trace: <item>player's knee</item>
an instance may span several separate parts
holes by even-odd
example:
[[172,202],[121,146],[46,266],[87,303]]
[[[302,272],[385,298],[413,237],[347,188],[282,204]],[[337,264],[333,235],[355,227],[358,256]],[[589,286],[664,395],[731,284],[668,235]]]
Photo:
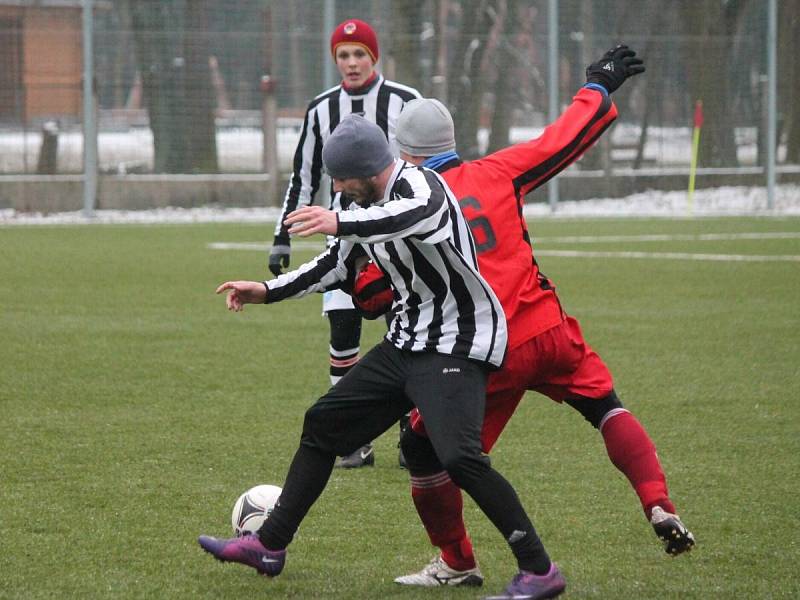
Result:
[[444,468],[454,483],[461,488],[468,490],[473,482],[477,481],[481,477],[490,469],[490,461],[488,456],[480,453],[472,454],[457,452],[442,458],[441,461]]
[[565,399],[565,402],[582,414],[584,417],[593,427],[598,428],[606,414],[615,409],[623,408],[623,405],[612,388],[610,393],[602,398],[598,399],[594,399],[585,397],[580,397]]
[[319,426],[323,421],[320,416],[320,412],[316,405],[312,405],[305,412],[302,431],[303,438],[309,440],[313,440],[319,432]]
[[[341,446],[341,441],[346,437],[341,435],[342,431],[336,424],[336,420],[332,419],[329,411],[318,403],[308,408],[305,414],[302,431],[301,442],[309,446],[337,454],[348,453]],[[356,445],[350,452],[357,447]]]
[[306,410],[304,417],[304,429],[309,428],[314,428],[325,421],[323,413],[325,412],[319,403],[315,403]]
[[362,321],[358,310],[332,310],[327,313],[330,325],[330,346],[336,350],[345,350],[358,347],[360,342],[361,326]]
[[442,466],[437,457],[430,440],[425,436],[420,435],[414,432],[411,427],[406,427],[402,433],[400,439],[400,446],[408,468],[410,473],[417,474],[426,474],[435,473],[443,470]]

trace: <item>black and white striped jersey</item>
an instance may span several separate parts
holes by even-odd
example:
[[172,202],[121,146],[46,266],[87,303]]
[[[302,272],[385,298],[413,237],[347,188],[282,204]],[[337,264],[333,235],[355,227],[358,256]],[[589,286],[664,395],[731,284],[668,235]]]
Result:
[[498,299],[478,272],[475,245],[467,223],[452,192],[435,172],[398,159],[382,199],[366,209],[354,205],[338,214],[338,239],[328,250],[297,269],[267,282],[267,303],[339,287],[353,280],[359,261],[368,255],[390,280],[394,294],[391,323],[385,338],[397,348],[412,351],[428,351],[457,356],[500,366],[506,350],[507,336],[505,317]]
[[[397,156],[395,137],[396,122],[405,103],[412,99],[422,97],[417,90],[385,79],[380,74],[368,89],[357,94],[349,92],[341,84],[318,95],[309,105],[293,160],[293,172],[284,200],[282,211],[275,229],[275,244],[289,244],[289,236],[283,221],[286,215],[297,208],[311,203],[319,188],[322,174],[322,147],[342,118],[351,113],[358,113],[381,128],[389,141],[393,155]],[[331,189],[328,208],[341,210],[339,194],[334,194]]]

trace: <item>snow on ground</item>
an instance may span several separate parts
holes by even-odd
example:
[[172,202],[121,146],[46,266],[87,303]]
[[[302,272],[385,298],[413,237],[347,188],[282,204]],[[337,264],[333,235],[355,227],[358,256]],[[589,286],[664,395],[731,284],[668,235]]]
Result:
[[[150,128],[132,128],[123,132],[99,132],[98,137],[98,158],[101,171],[123,173],[134,170],[149,172],[153,169],[153,138]],[[221,172],[261,172],[263,136],[261,130],[250,128],[228,128],[219,130],[216,137],[219,165]],[[0,132],[0,173],[16,174],[35,172],[41,143],[41,133]],[[66,131],[59,134],[57,154],[57,162],[60,173],[80,173],[82,169],[83,137],[81,131]],[[277,134],[279,167],[284,171],[291,171],[292,159],[300,133],[299,128],[279,128]]]
[[548,204],[527,204],[524,212],[527,217],[553,216],[558,217],[664,217],[675,218],[699,216],[800,216],[800,185],[794,184],[777,185],[775,191],[774,208],[768,209],[767,187],[737,187],[733,186],[696,190],[690,205],[687,191],[664,191],[652,190],[624,197],[560,202],[554,214]]
[[[98,158],[101,171],[120,173],[136,171],[151,172],[153,167],[153,138],[150,128],[132,127],[124,131],[101,131],[98,135]],[[262,172],[263,133],[261,129],[252,127],[221,127],[217,129],[216,141],[220,171],[224,173]],[[687,127],[649,127],[643,155],[644,162],[662,167],[687,166],[691,147],[692,129]],[[0,131],[0,174],[30,173],[35,171],[41,144],[41,133],[37,131]],[[82,168],[83,137],[80,130],[70,129],[59,133],[57,155],[59,173],[79,173]],[[635,155],[635,147],[639,139],[640,127],[620,121],[611,132],[612,158],[630,161]],[[301,120],[295,120],[277,128],[277,144],[279,168],[285,173],[291,170],[294,153],[301,131]],[[743,127],[736,129],[737,155],[740,164],[746,166],[754,164],[757,152],[756,129]],[[526,141],[542,134],[544,127],[513,127],[509,133],[511,143]],[[482,128],[477,135],[481,152],[485,152],[489,134],[488,130]],[[778,160],[785,156],[785,145],[779,148]]]
[[[776,187],[775,206],[771,210],[767,208],[767,192],[765,187],[723,187],[696,191],[690,209],[686,191],[650,191],[621,198],[603,198],[559,203],[554,213],[546,203],[527,204],[524,212],[527,217],[542,218],[635,217],[677,218],[717,216],[800,216],[800,184],[785,184]],[[168,208],[134,211],[112,210],[98,210],[89,218],[80,211],[48,214],[16,212],[12,209],[0,209],[0,225],[109,224],[169,224],[223,222],[274,222],[279,216],[279,208],[243,208],[200,207],[196,208]]]

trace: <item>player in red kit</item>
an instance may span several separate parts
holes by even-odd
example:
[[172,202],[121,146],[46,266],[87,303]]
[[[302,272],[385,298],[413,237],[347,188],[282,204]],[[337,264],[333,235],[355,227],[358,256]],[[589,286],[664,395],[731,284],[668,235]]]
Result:
[[[502,369],[490,374],[482,436],[483,450],[489,453],[526,390],[533,390],[573,407],[601,432],[612,463],[627,476],[658,536],[664,541],[667,552],[676,555],[692,548],[694,538],[677,516],[653,443],[638,420],[623,406],[614,391],[611,373],[597,354],[585,343],[577,320],[564,313],[552,282],[540,272],[532,252],[523,210],[524,196],[578,159],[614,121],[618,111],[609,96],[629,77],[645,70],[641,60],[626,46],[617,46],[587,68],[587,84],[580,89],[565,112],[536,139],[509,147],[474,162],[462,162],[456,153],[452,118],[446,108],[436,100],[426,99],[410,101],[398,120],[397,137],[402,159],[436,170],[457,196],[475,239],[480,271],[500,299],[508,321],[509,351]],[[412,413],[412,426],[400,443],[410,470],[413,500],[433,544],[439,547],[442,553],[420,572],[395,579],[398,583],[410,585],[480,585],[482,580],[463,521],[461,493],[438,465],[415,462],[416,448],[428,443],[420,415]],[[536,580],[525,581],[518,575],[500,598],[539,596],[530,591]]]

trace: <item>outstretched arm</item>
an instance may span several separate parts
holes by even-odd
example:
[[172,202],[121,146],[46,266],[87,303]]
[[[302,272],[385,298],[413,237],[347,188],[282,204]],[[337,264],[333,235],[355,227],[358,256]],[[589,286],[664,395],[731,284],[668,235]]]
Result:
[[244,281],[229,281],[221,284],[215,292],[219,294],[230,289],[226,302],[228,309],[237,312],[242,311],[245,304],[270,303],[278,302],[290,298],[298,298],[313,292],[318,292],[352,286],[352,282],[358,270],[355,265],[367,255],[362,247],[338,239],[335,243],[315,258],[294,270],[266,282]]

